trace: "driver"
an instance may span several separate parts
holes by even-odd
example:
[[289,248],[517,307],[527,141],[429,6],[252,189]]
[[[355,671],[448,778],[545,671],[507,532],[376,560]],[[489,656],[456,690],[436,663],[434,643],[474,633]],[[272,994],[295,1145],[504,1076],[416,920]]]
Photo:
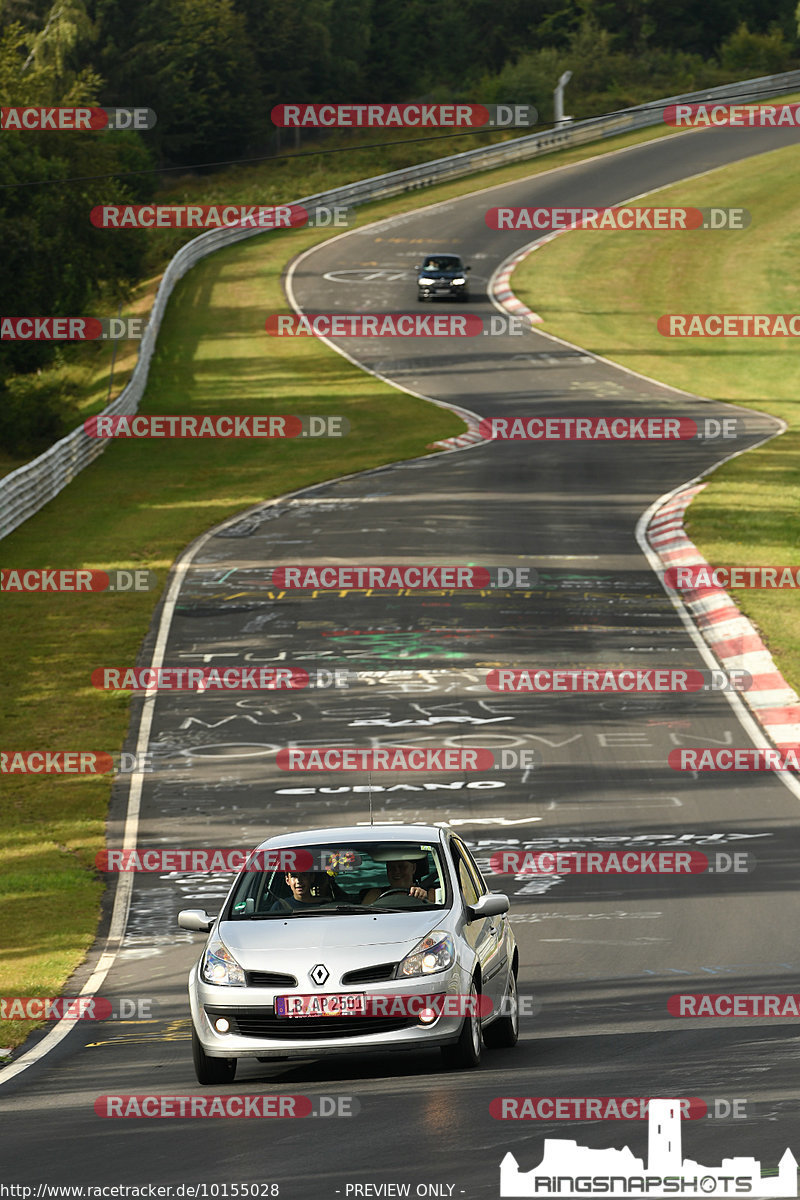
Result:
[[414,860],[390,860],[385,863],[387,874],[387,885],[385,889],[380,887],[369,889],[361,898],[361,903],[366,905],[374,903],[382,894],[389,890],[405,891],[414,898],[428,902],[433,899],[430,893],[433,889],[428,891],[417,882],[414,877],[418,863]]

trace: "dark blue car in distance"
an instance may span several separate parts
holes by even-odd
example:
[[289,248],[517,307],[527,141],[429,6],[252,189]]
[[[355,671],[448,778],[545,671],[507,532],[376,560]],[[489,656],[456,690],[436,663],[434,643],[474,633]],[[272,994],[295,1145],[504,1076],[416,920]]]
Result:
[[439,296],[450,298],[466,298],[468,294],[468,285],[467,274],[470,270],[470,266],[465,266],[459,256],[445,253],[432,253],[424,258],[418,274],[418,301]]

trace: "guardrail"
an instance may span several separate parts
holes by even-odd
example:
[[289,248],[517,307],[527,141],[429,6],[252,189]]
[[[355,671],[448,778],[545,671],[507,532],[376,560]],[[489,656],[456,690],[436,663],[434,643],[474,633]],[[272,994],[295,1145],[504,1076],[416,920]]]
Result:
[[[305,207],[341,205],[350,207],[488,169],[525,160],[567,146],[580,144],[659,123],[664,107],[673,103],[772,96],[800,86],[800,69],[661,99],[631,109],[462,153],[381,175],[291,202]],[[0,539],[8,535],[54,497],[103,452],[111,439],[91,439],[80,426],[35,459],[0,479]],[[160,324],[170,296],[176,282],[204,257],[248,237],[264,235],[263,229],[220,229],[199,235],[181,248],[168,263],[155,298],[132,377],[121,393],[102,411],[106,414],[133,414],[144,393]]]

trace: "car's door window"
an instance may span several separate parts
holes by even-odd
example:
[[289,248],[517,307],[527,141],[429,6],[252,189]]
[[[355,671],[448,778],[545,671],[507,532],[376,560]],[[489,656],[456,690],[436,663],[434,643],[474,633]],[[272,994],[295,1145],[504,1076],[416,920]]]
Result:
[[477,887],[479,895],[486,894],[489,890],[483,877],[471,853],[464,843],[458,840],[457,844],[460,852],[468,865]]
[[467,906],[476,903],[480,893],[468,863],[462,852],[461,846],[453,839],[451,843],[454,861],[459,879],[460,889]]

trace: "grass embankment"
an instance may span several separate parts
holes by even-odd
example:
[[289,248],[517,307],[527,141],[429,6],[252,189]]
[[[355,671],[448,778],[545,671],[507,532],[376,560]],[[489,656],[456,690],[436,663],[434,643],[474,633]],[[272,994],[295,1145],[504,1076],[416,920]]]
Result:
[[[512,283],[516,294],[544,319],[543,329],[665,383],[705,396],[750,407],[785,419],[790,429],[783,436],[722,466],[689,509],[687,531],[707,559],[713,564],[800,564],[800,395],[798,389],[797,341],[790,338],[665,338],[656,329],[658,316],[670,313],[797,313],[797,263],[800,252],[800,214],[795,200],[800,147],[794,146],[762,155],[648,196],[641,204],[743,207],[750,212],[753,222],[743,231],[640,232],[576,231],[558,237],[530,256],[515,272]],[[736,602],[758,627],[788,681],[800,691],[800,599],[796,591],[735,591]]]

